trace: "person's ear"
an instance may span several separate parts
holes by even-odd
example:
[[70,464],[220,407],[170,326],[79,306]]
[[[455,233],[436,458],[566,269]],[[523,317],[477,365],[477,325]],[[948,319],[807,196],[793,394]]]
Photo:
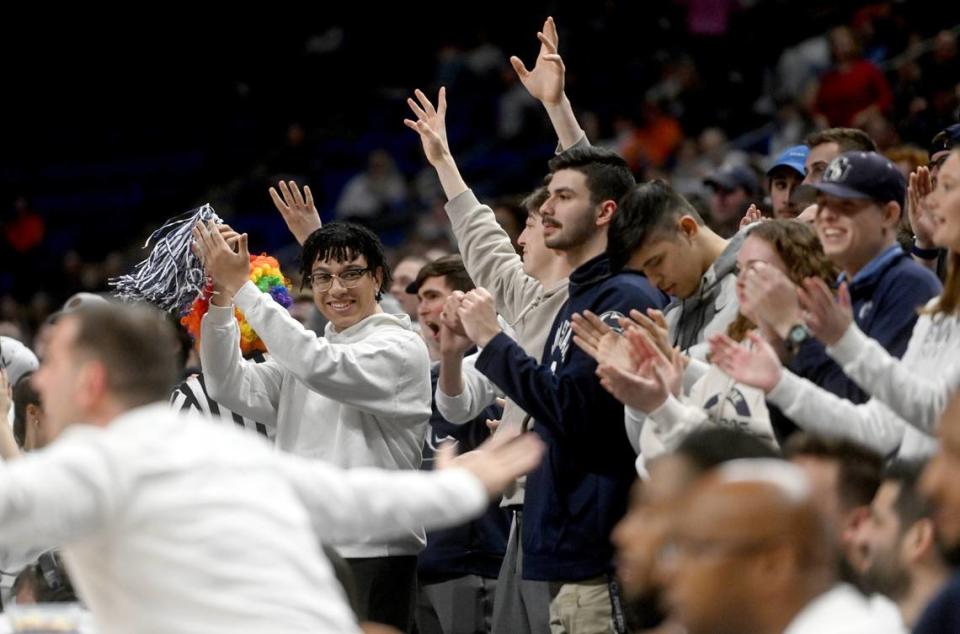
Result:
[[601,227],[609,225],[613,218],[613,217],[617,210],[617,203],[613,200],[606,200],[599,205],[599,212],[596,221],[596,226]]
[[922,518],[918,520],[909,528],[904,536],[903,543],[907,556],[911,562],[924,558],[931,552],[937,548],[936,531],[933,521],[929,518]]
[[679,234],[685,237],[688,242],[695,239],[700,230],[700,226],[694,218],[688,215],[683,215],[677,222],[677,226]]
[[104,364],[98,361],[87,361],[79,371],[77,384],[79,399],[83,407],[92,408],[109,395],[109,385],[107,370]]
[[42,411],[39,405],[31,403],[27,405],[25,409],[26,419],[27,424],[31,425],[35,425],[39,423],[39,419],[42,413]]
[[899,223],[902,213],[901,205],[894,201],[890,201],[883,206],[884,218],[884,225],[889,227],[895,230]]

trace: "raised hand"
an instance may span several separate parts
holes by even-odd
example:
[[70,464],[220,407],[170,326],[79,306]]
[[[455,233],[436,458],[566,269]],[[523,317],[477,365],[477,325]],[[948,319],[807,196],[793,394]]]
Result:
[[212,277],[216,286],[222,291],[223,297],[214,296],[213,300],[215,304],[226,305],[241,286],[248,280],[250,260],[247,234],[240,235],[236,240],[237,252],[232,248],[221,232],[233,231],[228,228],[220,229],[214,221],[197,223],[193,230],[196,251],[201,260],[208,275]]
[[445,118],[447,107],[445,87],[441,87],[438,94],[436,109],[425,94],[417,88],[414,93],[417,99],[408,98],[407,103],[418,120],[405,119],[404,124],[418,133],[427,159],[434,167],[451,157],[445,125]]
[[750,225],[756,223],[763,221],[764,219],[761,212],[755,204],[751,204],[747,210],[739,225],[739,229],[741,230]]
[[745,300],[741,305],[741,311],[750,318],[758,322],[763,321],[782,338],[785,338],[791,327],[800,323],[802,319],[797,287],[780,269],[765,263],[757,261],[739,273]]
[[9,383],[5,370],[0,367],[0,425],[7,426],[7,418],[13,401],[12,396],[12,387]]
[[737,343],[724,334],[716,334],[710,337],[711,351],[711,362],[736,381],[762,390],[767,394],[778,384],[782,376],[782,366],[780,360],[772,346],[753,330],[747,335],[752,344],[752,349]]
[[934,220],[926,208],[925,199],[934,189],[929,170],[926,166],[922,166],[909,175],[907,193],[907,213],[918,248],[934,248],[932,238],[935,228]]
[[7,422],[8,413],[12,404],[12,388],[8,381],[5,369],[0,368],[0,462],[7,460],[11,460],[19,457],[20,451],[13,433],[13,430]]
[[269,187],[269,193],[275,206],[282,216],[287,226],[299,244],[303,245],[311,233],[321,227],[321,221],[309,186],[304,186],[302,195],[296,182],[292,180],[285,182],[281,180],[278,184],[279,191],[273,187]]
[[807,278],[803,284],[803,288],[799,290],[800,300],[806,312],[805,323],[812,334],[827,345],[834,345],[839,341],[853,322],[853,310],[848,288],[846,283],[841,283],[836,302],[832,293],[825,283],[820,278]]
[[518,56],[511,56],[510,61],[520,80],[531,95],[547,106],[560,104],[564,98],[565,66],[558,52],[559,39],[555,23],[552,17],[548,17],[543,26],[543,30],[537,34],[541,47],[533,70],[528,70]]

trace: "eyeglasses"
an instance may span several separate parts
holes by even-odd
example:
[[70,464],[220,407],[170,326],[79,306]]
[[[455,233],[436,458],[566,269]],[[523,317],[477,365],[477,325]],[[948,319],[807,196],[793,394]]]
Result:
[[321,272],[308,275],[307,278],[312,289],[316,291],[323,292],[328,291],[332,286],[335,277],[342,287],[347,289],[354,288],[358,285],[365,274],[372,270],[368,268],[362,269],[349,269],[338,274],[325,273]]

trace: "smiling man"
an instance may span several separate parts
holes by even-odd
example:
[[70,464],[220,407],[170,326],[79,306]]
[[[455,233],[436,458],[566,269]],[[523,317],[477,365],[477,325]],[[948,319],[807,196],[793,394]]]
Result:
[[[896,239],[897,227],[905,204],[906,184],[904,177],[888,159],[874,152],[844,152],[830,162],[819,183],[812,185],[818,191],[815,227],[826,255],[841,271],[838,281],[848,283],[857,325],[897,358],[903,355],[917,319],[917,310],[940,292],[941,286],[936,276],[903,252]],[[860,397],[858,391],[849,390],[848,398]]]
[[[236,412],[276,428],[276,445],[282,450],[347,468],[419,469],[423,441],[431,411],[431,389],[428,353],[421,337],[412,329],[408,315],[385,314],[377,302],[391,280],[381,243],[371,231],[357,225],[336,222],[315,230],[304,242],[302,254],[303,283],[311,286],[315,304],[328,322],[323,338],[306,329],[278,304],[248,281],[241,258],[220,241],[219,250],[205,254],[205,265],[218,290],[202,323],[201,358],[211,397]],[[356,579],[362,618],[408,629],[415,597],[416,555],[426,543],[422,529],[388,543],[364,540],[331,543],[350,564]],[[248,363],[240,357],[234,307],[240,310],[271,351],[271,360],[261,364]],[[199,227],[200,244],[214,245],[219,235],[214,228]]]

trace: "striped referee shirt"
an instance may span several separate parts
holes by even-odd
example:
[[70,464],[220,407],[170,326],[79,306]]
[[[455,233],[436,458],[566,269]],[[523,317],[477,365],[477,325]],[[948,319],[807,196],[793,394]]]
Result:
[[[179,384],[173,391],[170,398],[170,404],[176,411],[195,411],[208,418],[232,421],[237,425],[256,432],[273,441],[276,431],[261,423],[238,414],[219,404],[208,395],[202,374],[193,374]],[[250,359],[261,363],[265,358],[258,354]]]

